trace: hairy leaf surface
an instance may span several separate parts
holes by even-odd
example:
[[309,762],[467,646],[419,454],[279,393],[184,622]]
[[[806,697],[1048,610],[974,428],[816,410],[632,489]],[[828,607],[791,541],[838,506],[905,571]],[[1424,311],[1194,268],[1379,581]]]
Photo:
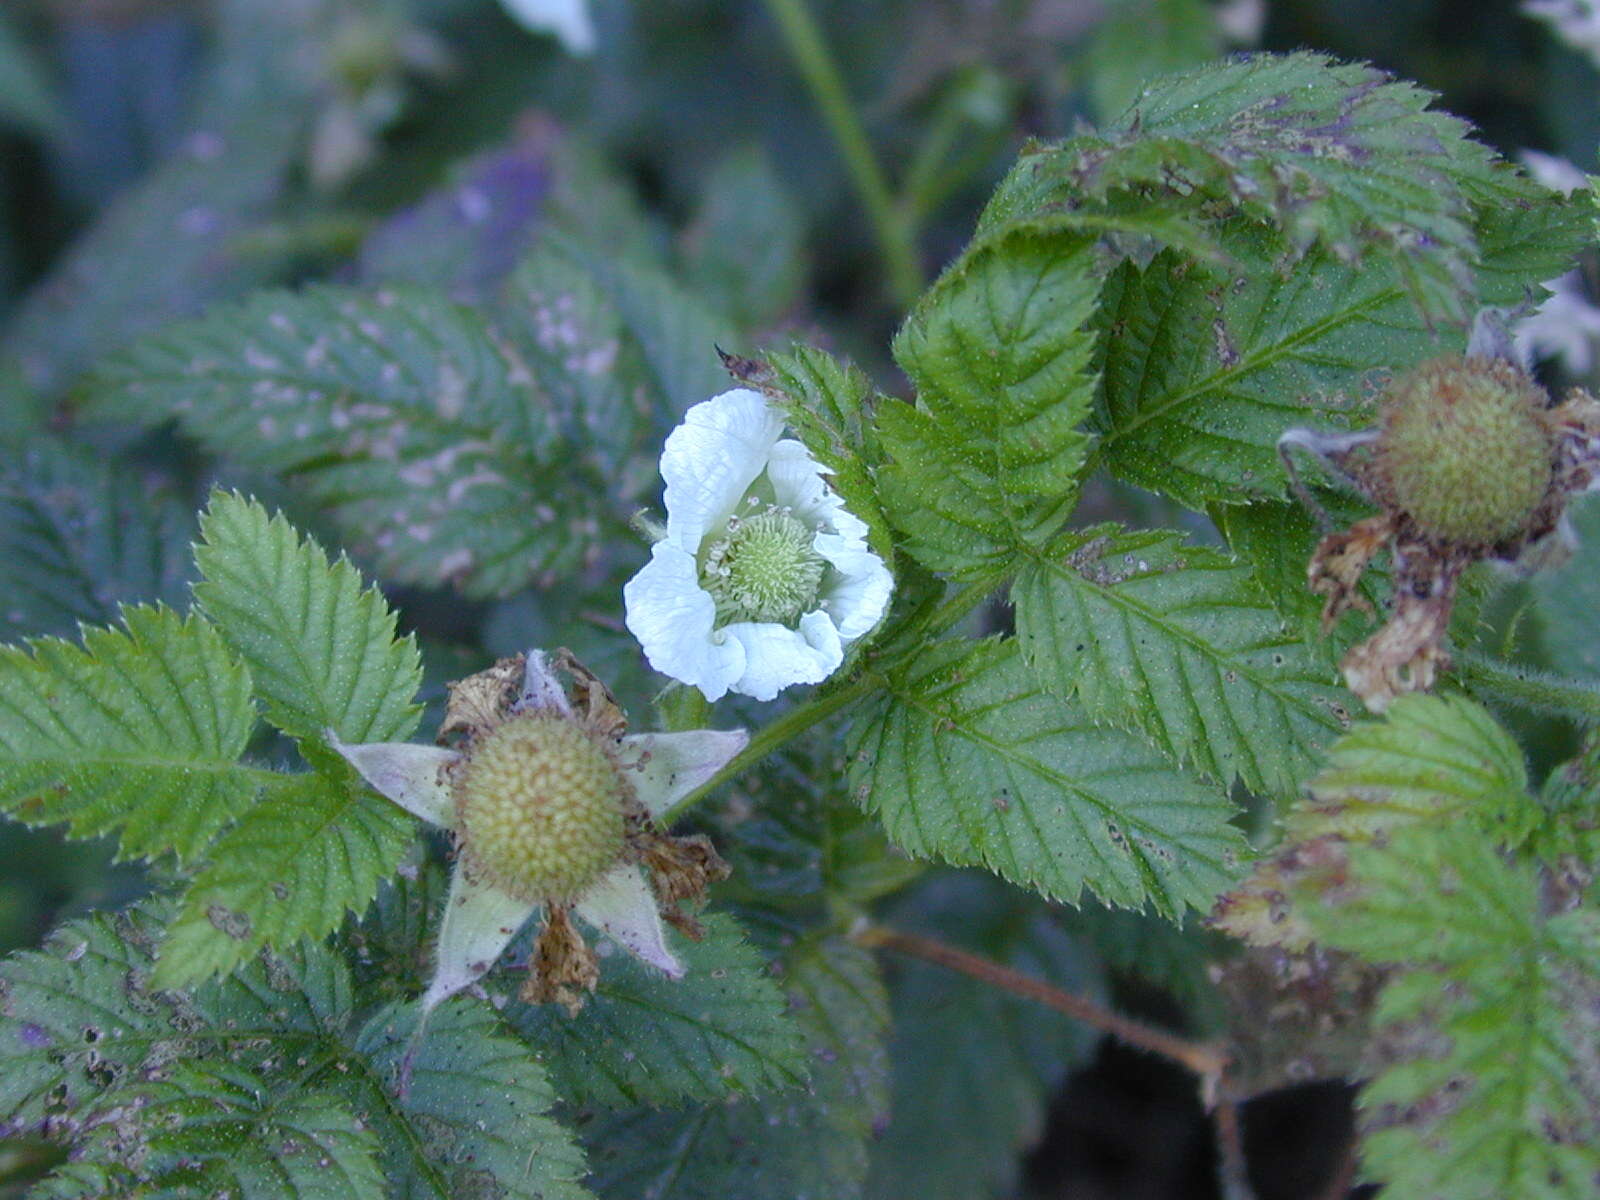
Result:
[[170,851],[181,860],[193,858],[226,823],[246,810],[263,790],[277,795],[290,778],[238,763],[255,723],[250,675],[215,630],[196,617],[183,617],[165,608],[132,607],[124,611],[122,629],[86,628],[82,647],[52,637],[0,650],[0,808],[31,824],[67,823],[74,837],[118,833],[123,856],[156,856]]
[[[512,1200],[583,1200],[590,1193],[578,1183],[584,1172],[584,1156],[567,1130],[546,1115],[557,1098],[533,1052],[508,1033],[492,1009],[482,1001],[457,996],[430,1015],[423,1040],[414,1043],[415,1006],[385,1009],[369,1021],[356,1040],[355,1051],[367,1056],[393,1103],[376,1118],[387,1126],[390,1180],[398,1195],[457,1197],[491,1183]],[[429,1144],[420,1152],[407,1144],[406,1126],[429,1131]]]
[[1088,325],[1098,284],[1089,240],[1047,236],[1025,230],[977,246],[929,290],[895,340],[893,352],[918,389],[915,405],[884,403],[876,414],[887,463],[878,474],[884,506],[892,521],[907,534],[907,551],[931,569],[978,574],[1003,565],[1014,551],[1047,538],[1071,506],[1089,437],[1078,428],[1089,408],[1095,338]]
[[1046,688],[1076,697],[1090,717],[1140,731],[1171,758],[1192,765],[1225,785],[1239,778],[1253,791],[1291,797],[1348,718],[1348,695],[1331,683],[1331,673],[1290,631],[1253,581],[1249,568],[1210,549],[1184,545],[1179,534],[1099,527],[1062,558],[1035,561],[1024,570],[1012,590],[1021,653]]
[[1365,839],[1404,825],[1467,819],[1515,841],[1526,835],[1541,815],[1527,791],[1527,774],[1521,749],[1488,711],[1465,697],[1413,693],[1396,698],[1382,719],[1359,722],[1330,749],[1327,766],[1307,784],[1308,799],[1290,817],[1288,831],[1291,838],[1335,833]]
[[202,542],[195,551],[202,579],[194,588],[197,602],[253,671],[256,692],[265,700],[268,718],[291,736],[320,738],[327,729],[349,742],[403,741],[415,728],[421,710],[413,701],[421,680],[420,660],[413,638],[396,638],[396,616],[375,587],[363,587],[359,572],[342,558],[332,563],[319,545],[300,536],[281,515],[272,516],[256,501],[217,492],[201,521]]
[[1508,862],[1481,830],[1460,822],[1401,831],[1386,844],[1371,844],[1352,851],[1349,885],[1310,915],[1324,943],[1406,967],[1383,991],[1375,1018],[1393,1040],[1376,1076],[1363,1090],[1365,1168],[1396,1194],[1489,1200],[1507,1196],[1567,1200],[1591,1195],[1600,1166],[1600,1127],[1592,1100],[1600,1083],[1593,1047],[1600,1028],[1596,1015],[1600,992],[1600,916],[1588,909],[1543,916],[1538,875],[1531,864]]
[[271,292],[147,337],[105,363],[90,386],[93,412],[152,424],[176,416],[186,431],[209,448],[296,480],[386,576],[427,584],[457,583],[474,595],[500,594],[524,585],[542,571],[568,564],[593,527],[553,467],[562,449],[556,417],[525,366],[507,352],[480,315],[423,289],[386,289],[370,294],[347,288],[317,287],[298,294]]
[[603,1197],[625,1200],[647,1195],[657,1200],[693,1200],[713,1196],[737,1196],[744,1200],[793,1200],[799,1196],[842,1198],[857,1195],[867,1166],[867,1141],[874,1122],[886,1107],[887,1072],[882,1042],[888,1019],[886,998],[875,965],[865,950],[831,939],[803,947],[790,959],[785,980],[796,1019],[804,1030],[814,1069],[808,1092],[779,1092],[765,1098],[682,1110],[633,1109],[597,1120],[586,1129],[594,1168],[593,1188]]
[[187,605],[195,521],[191,509],[171,494],[150,485],[141,474],[64,443],[35,434],[0,466],[0,595],[0,636],[14,638],[50,633],[66,636],[80,623],[106,624],[116,620],[119,603],[162,601],[177,608]]
[[[453,1200],[482,1188],[529,1200],[582,1200],[582,1156],[568,1134],[545,1115],[554,1100],[541,1067],[482,1002],[459,997],[435,1012],[425,1033],[415,1035],[415,1010],[383,1009],[362,1028],[352,1021],[365,1004],[343,960],[310,943],[282,956],[264,956],[229,978],[186,992],[154,989],[149,975],[167,905],[156,903],[58,928],[42,951],[17,954],[0,963],[0,1132],[44,1135],[82,1154],[48,1195],[85,1195],[83,1185],[103,1180],[102,1195],[148,1194],[153,1186],[239,1187],[245,1195],[319,1198],[380,1196]],[[410,1088],[401,1088],[399,1063],[411,1052]]]
[[518,1005],[507,1014],[511,1023],[540,1055],[567,1099],[619,1109],[631,1105],[720,1100],[732,1095],[765,1093],[804,1086],[810,1066],[800,1028],[785,1014],[784,998],[757,949],[747,943],[733,919],[718,914],[706,919],[706,940],[677,944],[687,975],[672,981],[620,954],[607,959],[596,992],[577,1016],[569,1018],[554,1005]]
[[1256,55],[1155,81],[1105,136],[1086,135],[1024,156],[992,198],[979,232],[1059,207],[1091,207],[1133,193],[1147,206],[1183,213],[1197,225],[1234,212],[1282,233],[1295,254],[1314,248],[1347,263],[1371,255],[1428,317],[1464,322],[1476,297],[1473,272],[1481,257],[1472,199],[1490,190],[1525,203],[1539,192],[1470,137],[1464,121],[1427,108],[1432,95],[1364,64],[1337,64],[1318,54]]
[[335,929],[350,911],[360,912],[373,898],[382,880],[394,872],[415,832],[415,820],[392,803],[369,796],[353,780],[318,774],[284,777],[290,782],[253,806],[212,848],[208,863],[191,882],[162,949],[156,978],[162,986],[179,986],[234,969],[264,946],[284,949],[303,937],[319,937]]
[[885,693],[858,716],[848,743],[851,782],[863,804],[882,819],[892,840],[912,855],[938,857],[958,865],[981,865],[1048,897],[1075,901],[1086,887],[1111,904],[1134,907],[1148,903],[1164,914],[1177,917],[1187,906],[1204,910],[1235,874],[1246,847],[1229,820],[1234,809],[1220,791],[1186,776],[1132,735],[1096,724],[1079,703],[1048,693],[1023,663],[1016,642],[990,642],[970,647],[957,643],[935,643],[888,678]]

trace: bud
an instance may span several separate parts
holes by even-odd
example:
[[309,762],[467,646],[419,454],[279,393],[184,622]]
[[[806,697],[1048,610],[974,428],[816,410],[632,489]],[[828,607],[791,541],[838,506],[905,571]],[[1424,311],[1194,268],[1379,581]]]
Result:
[[581,724],[555,712],[534,711],[511,717],[479,737],[455,771],[454,788],[458,830],[469,867],[508,894],[530,902],[573,899],[618,861],[623,848],[628,785],[612,757]]
[[1548,416],[1545,393],[1515,365],[1496,358],[1439,358],[1423,364],[1395,380],[1384,395],[1380,436],[1374,449],[1375,492],[1392,507],[1408,515],[1419,532],[1446,542],[1489,546],[1522,534],[1551,484],[1555,433]]

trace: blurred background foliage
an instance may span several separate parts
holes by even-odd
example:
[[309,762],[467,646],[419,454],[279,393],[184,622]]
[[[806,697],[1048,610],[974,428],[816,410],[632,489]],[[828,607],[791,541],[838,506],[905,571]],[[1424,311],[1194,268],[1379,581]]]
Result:
[[[120,601],[185,598],[195,509],[213,481],[249,488],[378,574],[423,645],[435,702],[445,680],[530,644],[568,644],[641,712],[652,687],[620,625],[616,589],[641,557],[624,523],[629,508],[653,503],[659,431],[723,380],[707,345],[747,352],[799,337],[853,358],[887,391],[904,393],[886,348],[911,296],[969,237],[979,208],[1026,138],[1054,138],[1119,113],[1147,77],[1237,50],[1310,48],[1369,61],[1431,89],[1508,156],[1532,147],[1594,170],[1600,122],[1595,62],[1513,4],[1417,0],[820,0],[811,9],[887,181],[876,213],[813,96],[780,0],[593,0],[594,50],[583,56],[517,24],[495,0],[5,0],[0,13],[0,629],[6,641],[111,620]],[[566,319],[616,322],[620,360],[590,392],[557,398],[594,436],[590,460],[574,466],[538,546],[508,545],[505,569],[404,556],[362,512],[341,514],[310,463],[144,423],[128,412],[86,414],[84,378],[139,336],[270,285],[427,285],[471,305],[543,312],[523,289],[559,270],[593,306]],[[1022,1156],[1054,1095],[1056,1122],[1148,1163],[1138,1176],[1101,1161],[1092,1175],[1123,1196],[1209,1195],[1206,1135],[1145,1064],[1098,1065],[1061,1092],[1058,1064],[1083,1063],[1094,1047],[1070,1028],[991,997],[950,998],[962,987],[915,966],[894,972],[895,1062],[925,1065],[948,1039],[940,1013],[989,1004],[980,1038],[932,1081],[896,1071],[897,1107],[967,1100],[994,1056],[1016,1057],[1015,1091],[969,1116],[971,1178],[929,1182],[904,1123],[889,1131],[869,1189],[876,1197],[971,1194]],[[941,870],[896,896],[895,917],[1150,1014],[1201,1029],[1220,1018],[1196,945],[1128,914],[1052,914],[988,880]],[[713,818],[739,871],[728,899],[775,939],[829,873],[864,903],[915,877],[836,795],[747,821],[749,798],[737,792]],[[60,918],[126,901],[146,882],[103,849],[0,825],[0,949],[33,944]],[[1503,636],[1531,660],[1594,663],[1587,635],[1558,624],[1518,627],[1515,596],[1500,603]],[[1082,507],[1082,520],[1174,521],[1150,497],[1108,490]],[[759,786],[807,795],[838,772],[799,760],[813,747],[768,765]],[[1082,1090],[1099,1070],[1119,1112],[1143,1112],[1108,1134]],[[1059,1139],[1028,1159],[1035,1180],[1069,1178]],[[560,329],[523,328],[507,317],[507,336],[549,350]],[[519,273],[531,254],[557,256],[535,277]],[[896,237],[915,251],[897,266],[884,249]],[[1251,1128],[1251,1143],[1272,1140],[1265,1116]],[[1348,1116],[1334,1096],[1329,1129]]]

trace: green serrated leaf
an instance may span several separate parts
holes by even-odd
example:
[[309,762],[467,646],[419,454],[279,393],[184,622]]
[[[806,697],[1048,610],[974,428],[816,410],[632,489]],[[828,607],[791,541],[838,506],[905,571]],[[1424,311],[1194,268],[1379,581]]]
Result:
[[499,324],[535,377],[548,405],[571,435],[575,451],[591,458],[618,502],[636,498],[657,484],[656,460],[660,452],[657,425],[666,423],[665,407],[648,382],[648,367],[608,293],[600,285],[583,259],[559,239],[544,239],[523,257],[506,283],[495,313]]
[[[129,1090],[130,1108],[143,1132],[139,1169],[143,1187],[232,1194],[255,1200],[380,1200],[390,1194],[380,1164],[376,1134],[338,1099],[323,1093],[276,1095],[260,1075],[222,1062],[179,1062],[160,1078]],[[95,1155],[100,1140],[112,1154],[129,1134],[126,1123],[89,1142],[83,1153]]]
[[1229,822],[1234,810],[1224,794],[1182,773],[1132,735],[1097,725],[1076,702],[1047,693],[1023,663],[1015,640],[975,644],[935,643],[888,677],[883,695],[857,716],[847,747],[851,783],[865,808],[879,816],[891,838],[908,853],[985,867],[1049,897],[1075,901],[1086,887],[1111,904],[1133,907],[1151,903],[1159,913],[1177,917],[1187,906],[1207,911],[1217,893],[1234,879],[1245,855],[1244,839]]
[[393,804],[367,794],[354,780],[312,774],[286,777],[294,783],[261,800],[215,843],[206,866],[189,885],[162,949],[155,979],[160,987],[177,987],[233,970],[265,946],[285,949],[303,937],[320,937],[338,927],[350,911],[362,912],[375,896],[381,881],[395,871],[415,832],[415,820]]
[[728,381],[716,352],[717,345],[734,345],[735,323],[715,312],[663,270],[638,257],[617,257],[614,246],[588,241],[551,241],[589,272],[596,285],[608,297],[640,353],[649,383],[663,414],[674,420],[691,406],[728,388]]
[[264,700],[269,720],[294,737],[320,739],[327,729],[349,743],[404,741],[416,727],[421,708],[413,702],[421,680],[421,662],[413,637],[396,639],[396,617],[374,586],[363,589],[359,572],[343,558],[331,564],[322,548],[255,501],[218,491],[201,519],[202,540],[195,552],[202,579],[194,588],[197,603],[253,672],[256,694]]
[[[391,1187],[401,1195],[459,1197],[492,1183],[497,1194],[524,1200],[584,1200],[591,1194],[578,1183],[584,1173],[584,1156],[568,1131],[546,1115],[557,1097],[530,1051],[505,1031],[495,1013],[482,1001],[457,996],[433,1011],[421,1040],[415,1038],[416,1006],[393,1006],[376,1014],[362,1030],[355,1045],[396,1098],[391,1111],[375,1116],[381,1132],[400,1135],[385,1138]],[[406,1145],[397,1122],[428,1130],[428,1144],[423,1154]]]
[[1307,784],[1308,801],[1291,814],[1287,824],[1290,841],[1330,833],[1365,840],[1395,828],[1419,822],[1440,828],[1460,817],[1496,831],[1515,844],[1541,820],[1540,808],[1527,792],[1527,775],[1521,749],[1489,712],[1465,697],[1414,693],[1396,698],[1381,720],[1359,722],[1330,749],[1327,766]]
[[906,550],[932,569],[979,575],[1003,565],[1018,548],[1040,543],[1071,508],[1089,439],[1078,427],[1088,412],[1095,335],[1088,326],[1098,285],[1091,241],[1020,229],[979,244],[928,291],[894,341],[894,353],[918,389],[916,405],[885,403],[876,410],[886,462],[879,474],[881,499],[892,522],[906,533]]
[[1142,191],[1148,206],[1183,212],[1202,226],[1234,212],[1282,232],[1294,254],[1314,248],[1348,262],[1376,256],[1425,316],[1465,323],[1476,297],[1473,272],[1480,258],[1472,199],[1498,182],[1493,153],[1467,136],[1469,127],[1454,117],[1426,109],[1433,96],[1364,64],[1337,64],[1320,55],[1257,55],[1164,78],[1147,87],[1120,122],[1102,137],[1085,136],[1026,155],[999,188],[980,224],[980,232],[1060,206],[1091,208],[1115,196]]
[[[866,1196],[879,1200],[961,1200],[1004,1192],[1014,1181],[1024,1151],[1038,1139],[1050,1098],[1067,1071],[1093,1053],[1099,1034],[1041,1006],[931,964],[899,963],[891,976],[893,1093],[890,1124],[874,1150]],[[891,909],[886,920],[896,928],[923,928],[941,940],[964,946],[1072,993],[1103,1000],[1101,983],[1090,956],[1066,934],[1046,907],[989,877],[945,875],[934,879]]]
[[752,1200],[791,1200],[803,1196],[844,1200],[857,1195],[867,1168],[867,1142],[872,1125],[887,1104],[887,1071],[882,1042],[888,1021],[887,1000],[872,957],[854,945],[831,939],[806,944],[790,957],[785,981],[796,1020],[804,1030],[814,1066],[809,1093],[780,1092],[768,1098],[673,1111],[634,1109],[591,1122],[586,1130],[594,1173],[592,1185],[599,1195],[614,1200],[693,1200],[721,1196]]
[[168,1005],[147,1003],[143,980],[162,927],[146,909],[137,908],[121,914],[97,916],[65,925],[52,932],[42,950],[15,954],[0,962],[0,1084],[0,1129],[9,1136],[24,1132],[45,1133],[54,1113],[75,1112],[96,1101],[109,1086],[134,1074],[163,1036],[173,1036]]
[[1249,568],[1211,549],[1185,545],[1180,534],[1124,531],[1108,526],[1085,531],[1082,542],[1061,558],[1034,560],[1013,586],[1018,640],[1025,660],[1049,690],[1076,697],[1090,718],[1139,731],[1164,753],[1226,785],[1240,779],[1253,791],[1291,798],[1320,759],[1320,750],[1348,723],[1349,695],[1331,683],[1331,673],[1285,625],[1253,580]]
[[[1343,614],[1333,629],[1324,635],[1320,625],[1325,599],[1309,590],[1306,568],[1324,532],[1311,512],[1297,499],[1292,501],[1262,501],[1246,505],[1213,505],[1208,513],[1232,550],[1250,564],[1260,588],[1309,651],[1320,655],[1332,667],[1341,651],[1355,641],[1370,626],[1371,616],[1355,610]],[[1372,510],[1349,497],[1320,494],[1316,499],[1327,509],[1336,527],[1345,528]],[[1388,567],[1382,562],[1371,565],[1358,585],[1375,612],[1380,611],[1388,598]]]
[[1588,909],[1542,916],[1539,877],[1532,864],[1507,862],[1492,839],[1467,822],[1396,831],[1389,842],[1353,848],[1347,882],[1309,915],[1322,942],[1383,962],[1407,964],[1381,995],[1375,1018],[1389,1048],[1362,1094],[1364,1169],[1398,1195],[1490,1200],[1513,1196],[1545,1200],[1574,1200],[1591,1195],[1600,1166],[1600,1126],[1591,1100],[1600,1081],[1592,1050],[1600,1025],[1595,1016],[1600,998],[1600,915]]
[[1200,509],[1213,500],[1232,505],[1282,497],[1286,484],[1277,453],[1278,439],[1288,428],[1307,425],[1336,430],[1366,423],[1363,387],[1378,372],[1400,367],[1460,344],[1428,333],[1390,272],[1381,264],[1349,266],[1320,251],[1312,251],[1286,276],[1271,262],[1276,252],[1262,233],[1239,225],[1229,231],[1224,243],[1242,267],[1238,273],[1219,271],[1166,251],[1142,269],[1125,262],[1108,277],[1100,305],[1103,388],[1093,418],[1106,464],[1116,476]]
[[161,601],[177,607],[186,606],[195,526],[191,508],[135,472],[62,442],[34,435],[18,453],[0,465],[0,593],[6,597],[0,609],[0,637],[15,638],[43,633],[70,634],[78,623],[103,624],[116,620],[118,602]]
[[1591,727],[1585,735],[1577,755],[1551,771],[1541,792],[1541,802],[1547,818],[1534,835],[1533,847],[1545,861],[1559,861],[1562,856],[1571,855],[1588,864],[1600,861],[1600,727]]
[[678,945],[687,972],[682,980],[670,980],[620,955],[608,961],[595,994],[576,1017],[568,1017],[553,1005],[517,1005],[507,1019],[540,1055],[564,1097],[573,1102],[621,1108],[637,1104],[667,1104],[684,1100],[707,1101],[803,1086],[810,1068],[800,1029],[784,1014],[784,999],[759,951],[744,941],[738,925],[729,917],[715,914],[706,920],[706,940]]
[[541,572],[571,563],[587,544],[594,526],[570,474],[552,469],[565,458],[558,421],[527,370],[494,335],[482,316],[427,290],[398,288],[367,292],[319,286],[298,294],[263,292],[237,306],[153,334],[104,362],[88,388],[91,411],[100,416],[152,424],[177,416],[185,431],[214,451],[295,480],[387,577],[435,586],[452,582],[473,595],[503,594],[527,584]]
[[0,650],[0,808],[32,825],[65,822],[76,838],[119,833],[121,855],[154,857],[171,851],[179,860],[192,859],[221,828],[244,812],[261,794],[276,795],[291,778],[238,763],[256,721],[249,674],[214,629],[196,617],[182,617],[166,608],[126,608],[121,629],[85,629],[83,648],[52,638]]
[[871,418],[880,400],[866,376],[857,368],[813,347],[795,344],[788,352],[769,353],[765,359],[773,374],[773,385],[786,402],[783,406],[788,425],[828,472],[830,484],[845,502],[846,508],[868,525],[870,545],[888,560],[892,539],[878,501],[870,466],[881,457]]
[[[452,1200],[482,1192],[541,1200],[583,1200],[581,1155],[567,1133],[543,1115],[554,1099],[538,1064],[483,1003],[459,998],[435,1011],[424,1034],[415,1035],[416,1005],[386,1008],[361,1028],[352,1023],[370,999],[355,992],[345,961],[309,941],[281,956],[262,955],[233,976],[185,992],[155,988],[150,963],[170,906],[160,901],[68,924],[54,933],[43,951],[11,955],[0,967],[0,1137],[32,1132],[63,1143],[79,1157],[53,1195],[149,1195],[155,1186],[211,1192],[232,1180],[244,1195],[330,1197],[381,1195]],[[409,1054],[409,1087],[402,1086],[401,1061]],[[306,1153],[322,1173],[305,1175]]]

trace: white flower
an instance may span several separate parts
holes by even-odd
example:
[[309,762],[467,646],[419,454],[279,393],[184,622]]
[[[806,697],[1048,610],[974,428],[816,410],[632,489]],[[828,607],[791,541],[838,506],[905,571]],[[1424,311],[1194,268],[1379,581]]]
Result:
[[[485,974],[529,917],[542,908],[546,919],[534,960],[555,978],[530,977],[524,998],[561,1000],[575,1010],[584,987],[593,988],[596,960],[568,920],[571,913],[673,979],[684,971],[665,941],[657,895],[669,900],[697,894],[725,869],[703,838],[676,839],[655,831],[650,824],[725,765],[749,740],[743,730],[619,736],[622,718],[601,688],[570,701],[544,654],[529,650],[520,686],[508,704],[478,702],[485,693],[503,698],[520,662],[512,659],[452,689],[452,702],[482,718],[459,724],[475,732],[463,751],[409,743],[344,744],[329,732],[329,740],[373,788],[420,819],[454,831],[459,847],[437,946],[435,974],[421,1000],[426,1011]],[[693,935],[693,922],[670,908],[667,915]],[[584,685],[593,678],[569,660],[566,668]],[[639,863],[651,865],[655,886],[648,881]]]
[[502,6],[514,19],[531,31],[539,33],[551,33],[559,38],[569,53],[585,57],[595,50],[596,37],[588,9],[588,0],[501,0]]
[[873,630],[885,612],[893,587],[892,575],[866,542],[867,528],[825,483],[822,468],[799,441],[782,438],[783,418],[759,393],[739,388],[693,406],[667,439],[661,461],[667,516],[665,536],[654,545],[650,561],[625,587],[626,622],[655,670],[697,688],[713,702],[730,690],[766,701],[791,684],[821,682],[841,666],[846,645]]

